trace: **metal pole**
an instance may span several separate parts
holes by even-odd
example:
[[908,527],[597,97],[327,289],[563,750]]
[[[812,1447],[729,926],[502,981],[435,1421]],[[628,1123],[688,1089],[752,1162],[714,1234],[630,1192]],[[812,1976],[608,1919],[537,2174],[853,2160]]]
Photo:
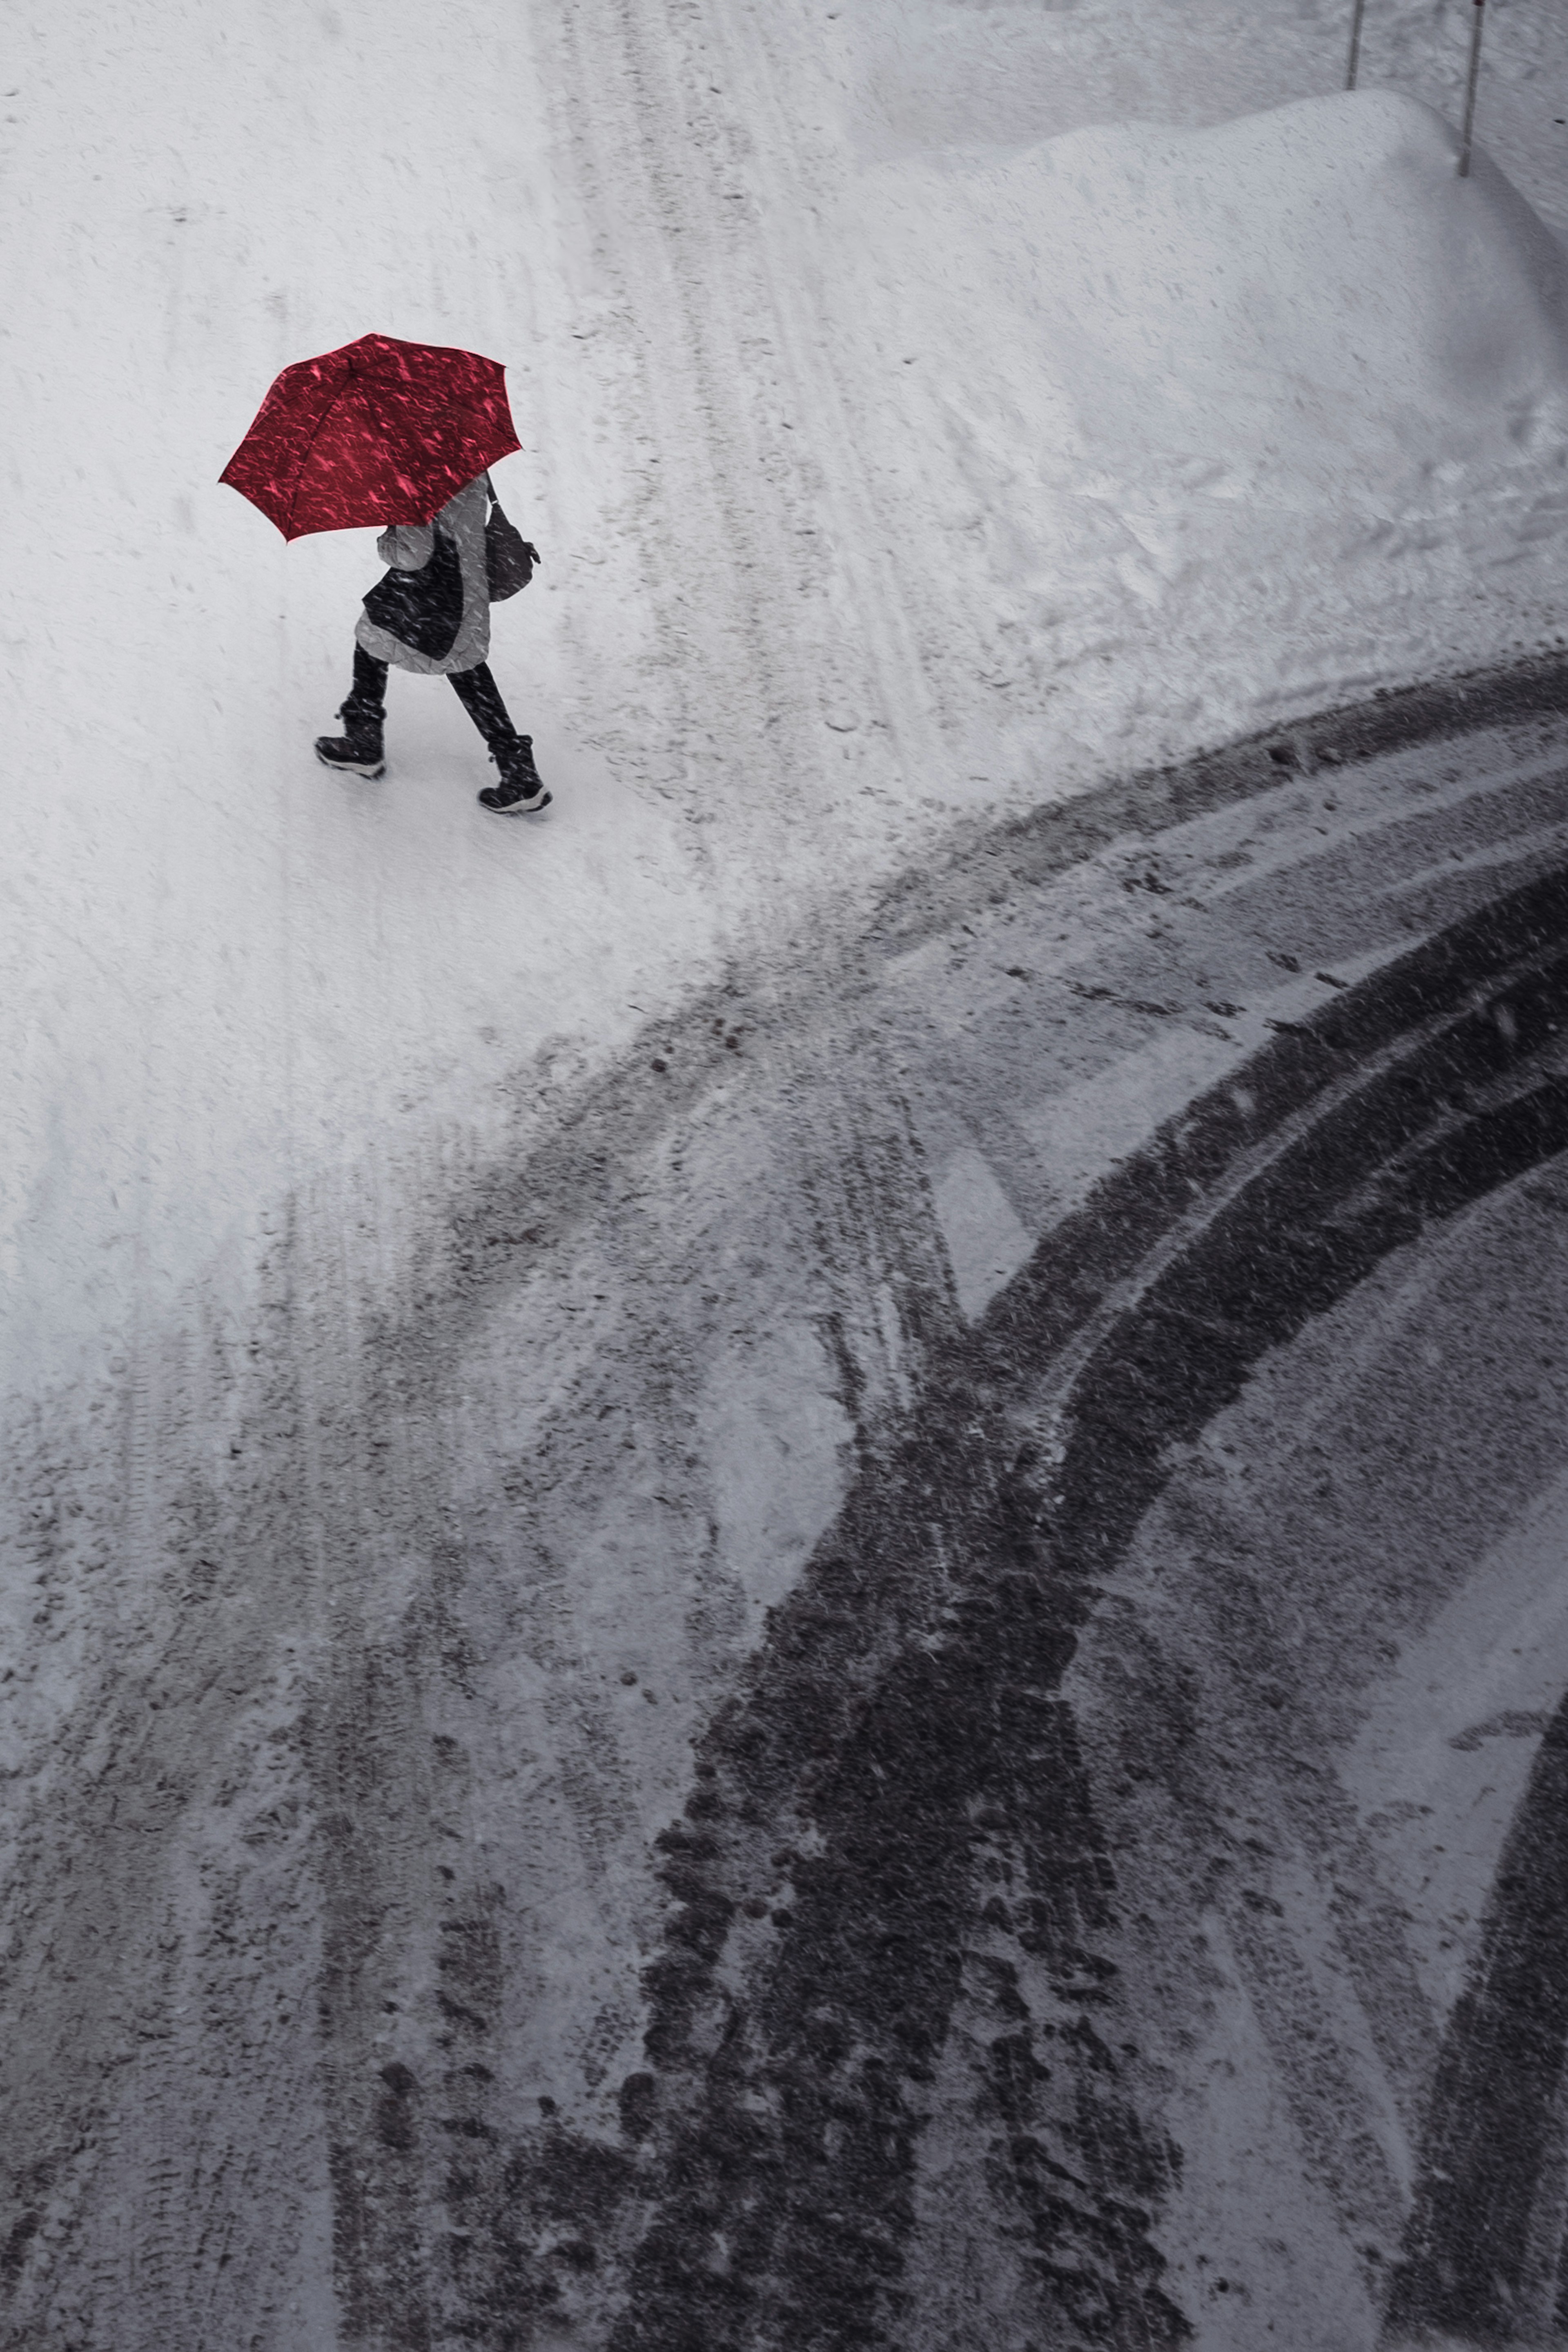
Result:
[[1354,0],[1346,83],[1346,91],[1354,90],[1356,86],[1363,22],[1366,0]]
[[1458,172],[1458,176],[1469,177],[1472,147],[1472,134],[1477,96],[1484,21],[1484,0],[1474,0],[1472,33]]

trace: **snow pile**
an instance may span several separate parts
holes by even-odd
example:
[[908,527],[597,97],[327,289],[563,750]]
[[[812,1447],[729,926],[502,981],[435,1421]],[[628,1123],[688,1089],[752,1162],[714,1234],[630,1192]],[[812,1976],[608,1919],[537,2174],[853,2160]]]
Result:
[[[902,160],[864,175],[858,233],[880,262],[869,303],[883,386],[867,441],[891,457],[951,615],[949,663],[1007,692],[1038,742],[1040,715],[1064,688],[1075,734],[1094,740],[1084,698],[1136,739],[1145,717],[1175,740],[1219,734],[1260,715],[1555,634],[1568,500],[1568,257],[1485,155],[1459,180],[1455,132],[1427,107],[1392,93],[1316,99],[1202,131],[1135,125],[1077,131],[1007,156]],[[997,694],[969,699],[969,751],[983,756],[998,713]]]
[[[1041,6],[1039,0],[987,0],[984,7],[945,0],[857,0],[851,34],[855,142],[868,159],[946,147],[1019,147],[1092,125],[1146,121],[1194,129],[1230,121],[1343,88],[1352,3],[1348,0],[1102,0]],[[1490,0],[1483,51],[1477,132],[1493,158],[1559,236],[1568,235],[1568,122],[1555,116],[1568,67],[1568,14],[1536,0]],[[1456,123],[1462,115],[1474,11],[1471,0],[1373,0],[1362,21],[1358,85],[1419,99]]]

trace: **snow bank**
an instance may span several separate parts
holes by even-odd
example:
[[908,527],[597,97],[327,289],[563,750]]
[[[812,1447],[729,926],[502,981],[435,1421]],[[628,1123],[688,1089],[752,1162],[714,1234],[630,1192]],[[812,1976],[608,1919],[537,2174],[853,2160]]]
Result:
[[951,655],[994,690],[969,702],[969,751],[984,753],[1002,688],[1032,732],[1054,696],[1064,696],[1076,734],[1094,740],[1093,707],[1150,750],[1145,718],[1187,740],[1378,680],[1555,632],[1568,499],[1568,294],[1563,249],[1485,156],[1459,181],[1455,132],[1430,109],[1390,92],[1366,92],[1305,101],[1215,129],[1182,131],[1141,125],[1080,131],[1005,157],[901,160],[865,175],[854,232],[882,264],[868,302],[884,386],[867,438],[890,452],[954,614],[989,616],[977,649],[961,624]]
[[[1343,88],[1352,10],[1349,0],[1103,0],[1041,6],[1039,0],[987,0],[983,7],[947,0],[857,0],[846,42],[852,61],[855,142],[869,160],[945,147],[1017,148],[1092,125],[1148,121],[1192,129],[1232,121]],[[1568,233],[1568,123],[1554,116],[1568,64],[1568,15],[1538,0],[1491,0],[1484,46],[1477,129],[1489,152],[1559,236]],[[1362,21],[1359,85],[1419,99],[1456,122],[1462,115],[1473,15],[1472,0],[1375,0]]]

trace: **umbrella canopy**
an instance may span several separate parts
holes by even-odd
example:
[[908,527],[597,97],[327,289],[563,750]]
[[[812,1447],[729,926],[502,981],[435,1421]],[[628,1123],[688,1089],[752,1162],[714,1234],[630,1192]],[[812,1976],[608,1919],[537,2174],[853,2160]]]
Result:
[[243,441],[219,478],[248,498],[289,541],[314,531],[429,521],[455,493],[502,457],[520,448],[509,411],[501,363],[460,349],[418,344],[372,333],[320,357],[293,364],[278,374]]

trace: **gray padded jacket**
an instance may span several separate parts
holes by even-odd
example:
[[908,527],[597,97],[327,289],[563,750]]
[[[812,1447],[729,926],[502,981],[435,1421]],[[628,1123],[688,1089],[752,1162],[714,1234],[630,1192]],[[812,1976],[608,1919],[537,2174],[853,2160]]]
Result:
[[[463,583],[463,616],[455,640],[446,656],[436,657],[417,652],[361,613],[355,633],[358,643],[377,658],[419,674],[448,674],[470,668],[486,660],[489,641],[489,607],[485,532],[489,499],[484,475],[456,492],[434,519],[457,546]],[[433,525],[402,524],[392,526],[378,537],[377,553],[383,565],[395,570],[418,571],[429,561],[434,548]]]

